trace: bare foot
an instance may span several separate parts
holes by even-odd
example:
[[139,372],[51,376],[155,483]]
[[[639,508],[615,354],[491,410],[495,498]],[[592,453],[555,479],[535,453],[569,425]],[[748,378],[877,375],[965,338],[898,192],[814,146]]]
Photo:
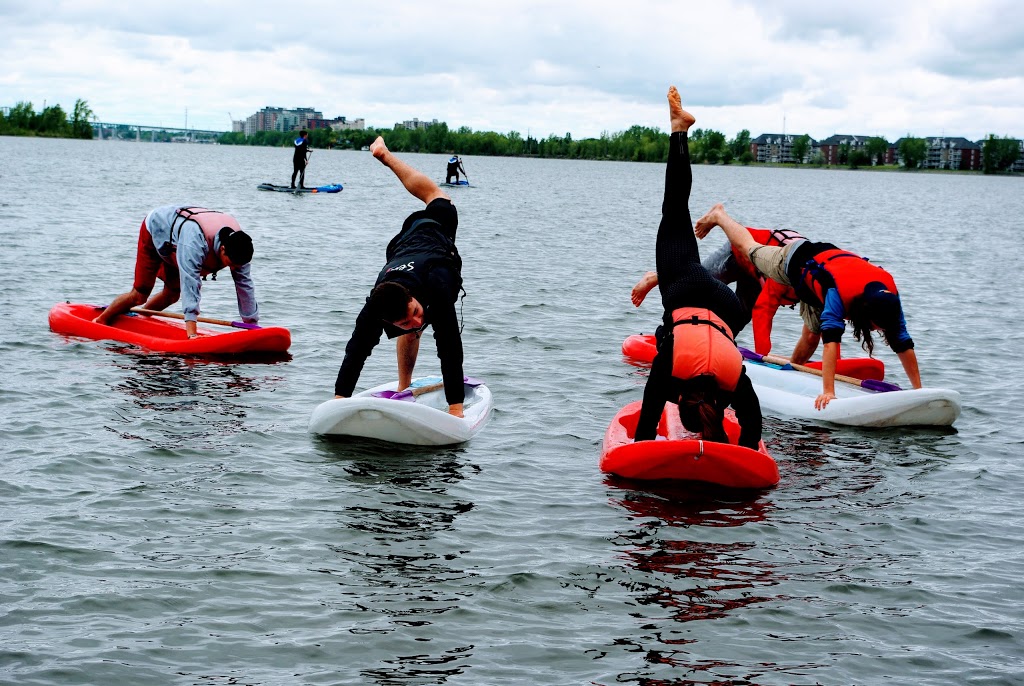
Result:
[[370,146],[369,149],[372,155],[379,160],[382,160],[389,152],[384,140],[381,136],[378,136]]
[[698,219],[695,225],[694,231],[697,237],[702,239],[715,227],[719,225],[720,215],[725,213],[723,203],[718,203],[711,208],[705,215]]
[[675,86],[670,86],[668,93],[668,98],[670,113],[670,124],[672,132],[686,132],[695,122],[695,118],[681,107],[681,99],[678,91]]
[[635,307],[639,307],[642,303],[647,295],[658,283],[658,277],[656,271],[648,271],[637,283],[633,288],[631,294],[631,299]]

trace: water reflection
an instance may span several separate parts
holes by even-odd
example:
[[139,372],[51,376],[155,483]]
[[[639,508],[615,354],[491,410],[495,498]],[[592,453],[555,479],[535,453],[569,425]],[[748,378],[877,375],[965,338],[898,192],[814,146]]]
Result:
[[[695,658],[684,646],[696,642],[685,625],[691,621],[720,619],[746,607],[784,599],[769,590],[785,579],[759,549],[756,540],[738,540],[737,534],[714,534],[714,529],[732,529],[768,521],[775,507],[764,492],[746,492],[666,482],[637,484],[610,477],[605,483],[617,489],[612,502],[629,513],[632,526],[614,539],[628,568],[623,584],[635,596],[642,633],[636,632],[614,642],[618,648],[642,653],[654,673],[666,666],[673,670],[686,669],[691,677],[678,681],[658,679],[654,674],[635,673],[631,679],[643,684],[702,683],[693,676],[702,672],[708,675],[741,668],[739,663],[712,662]],[[707,684],[754,683],[749,676],[735,682],[719,677],[708,678]]]
[[453,643],[434,626],[442,615],[458,610],[461,601],[472,594],[463,581],[472,575],[459,561],[467,553],[457,535],[446,535],[454,530],[457,517],[474,509],[473,503],[448,492],[468,475],[477,473],[480,467],[466,462],[463,448],[422,448],[359,440],[340,441],[317,437],[317,448],[339,466],[336,478],[350,493],[350,503],[337,514],[339,525],[345,532],[344,541],[329,546],[339,559],[334,568],[319,571],[345,575],[339,586],[346,606],[361,611],[365,617],[348,628],[353,635],[378,635],[373,651],[378,666],[361,670],[361,676],[369,683],[390,684],[411,681],[418,683],[442,683],[467,671],[474,644]]
[[240,399],[245,395],[264,390],[280,382],[282,377],[276,375],[252,376],[244,372],[245,366],[224,361],[138,353],[131,349],[133,353],[114,357],[114,365],[125,372],[121,381],[113,389],[132,402],[117,404],[113,414],[115,425],[106,427],[126,439],[145,440],[157,448],[175,450],[186,444],[204,449],[225,447],[227,437],[247,430],[247,415],[251,406]]

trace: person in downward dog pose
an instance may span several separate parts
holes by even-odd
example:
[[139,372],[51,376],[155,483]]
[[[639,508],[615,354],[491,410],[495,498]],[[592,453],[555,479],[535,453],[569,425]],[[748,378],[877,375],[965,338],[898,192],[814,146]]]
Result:
[[[117,296],[93,321],[109,325],[115,318],[144,303],[146,309],[163,310],[181,299],[187,336],[193,338],[197,337],[197,319],[200,314],[202,280],[226,266],[230,271],[235,285],[239,314],[245,323],[258,323],[259,314],[250,264],[254,253],[252,239],[241,228],[237,220],[229,214],[194,206],[168,205],[151,210],[141,224],[138,241],[133,290]],[[162,290],[150,298],[151,293],[158,278],[164,282]]]
[[658,348],[645,389],[635,440],[653,440],[666,401],[677,402],[683,426],[706,440],[729,442],[723,424],[725,408],[732,405],[741,430],[738,444],[756,450],[760,442],[762,423],[759,400],[742,365],[742,358],[733,337],[749,320],[749,314],[729,287],[715,278],[701,264],[688,206],[692,182],[687,133],[695,118],[683,109],[677,89],[673,85],[668,92],[671,133],[661,220],[656,241],[656,270],[664,311],[663,326],[659,328]]
[[463,378],[463,348],[455,304],[462,286],[462,261],[455,244],[459,214],[449,198],[429,177],[408,165],[388,150],[383,139],[379,136],[369,148],[373,156],[390,169],[412,195],[426,204],[425,209],[414,212],[405,219],[401,230],[388,244],[385,256],[387,261],[356,320],[335,385],[336,398],[351,396],[366,360],[385,332],[389,338],[397,338],[398,391],[409,388],[418,352],[421,332],[429,325],[433,327],[449,413],[462,418],[465,393]]
[[[761,276],[745,254],[727,242],[703,260],[702,265],[717,279],[726,284],[736,283],[736,294],[745,310],[749,312],[752,322],[755,351],[762,355],[770,354],[771,348],[771,336],[773,320],[779,307],[795,305],[800,301],[793,288]],[[755,242],[764,245],[782,246],[804,237],[792,230],[780,229],[773,230],[745,227]],[[631,299],[635,307],[639,307],[647,295],[658,283],[657,272],[647,271],[632,289]]]
[[804,321],[803,331],[790,359],[800,365],[809,359],[822,338],[825,343],[822,358],[823,391],[815,400],[816,409],[824,409],[835,396],[835,373],[846,319],[853,324],[855,337],[870,356],[873,351],[872,330],[881,330],[885,341],[898,356],[913,387],[922,387],[914,343],[907,330],[901,303],[894,280],[888,272],[855,254],[830,244],[799,239],[781,247],[761,245],[754,241],[744,227],[727,214],[723,205],[718,203],[696,222],[695,234],[702,239],[716,226],[721,227],[734,247],[741,253],[747,255],[759,273],[784,286],[793,287],[801,302],[801,315]]

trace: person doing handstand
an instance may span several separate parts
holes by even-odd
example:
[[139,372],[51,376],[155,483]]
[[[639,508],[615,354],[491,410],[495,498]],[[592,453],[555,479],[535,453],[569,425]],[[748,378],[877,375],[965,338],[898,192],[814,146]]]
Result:
[[733,406],[740,429],[739,445],[757,450],[761,438],[762,418],[758,398],[743,367],[741,356],[733,337],[749,320],[749,315],[730,288],[712,276],[701,264],[688,206],[692,184],[687,131],[696,119],[683,109],[677,89],[673,85],[668,92],[671,133],[661,220],[656,241],[656,268],[664,311],[663,327],[659,327],[658,347],[646,386],[634,440],[653,440],[666,401],[677,402],[683,426],[706,440],[729,442],[723,424],[726,406]]
[[[755,351],[763,356],[771,352],[771,336],[774,316],[781,306],[794,306],[800,301],[793,288],[761,276],[745,254],[727,242],[703,259],[702,264],[712,276],[726,284],[736,283],[736,294],[745,310],[749,312],[752,324]],[[804,237],[798,233],[787,229],[765,229],[745,227],[755,241],[762,245],[784,245]],[[631,299],[636,308],[641,305],[648,292],[658,284],[657,272],[647,271],[631,290]]]

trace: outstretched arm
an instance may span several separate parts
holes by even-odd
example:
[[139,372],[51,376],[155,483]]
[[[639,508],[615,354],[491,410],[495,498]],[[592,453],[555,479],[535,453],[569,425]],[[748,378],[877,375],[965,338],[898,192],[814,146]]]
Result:
[[371,154],[387,167],[391,169],[409,192],[426,204],[438,198],[451,199],[430,178],[401,160],[388,149],[382,137],[378,136],[370,147]]
[[922,388],[922,384],[916,356],[915,349],[911,348],[897,354],[911,383],[913,388],[917,389]]

